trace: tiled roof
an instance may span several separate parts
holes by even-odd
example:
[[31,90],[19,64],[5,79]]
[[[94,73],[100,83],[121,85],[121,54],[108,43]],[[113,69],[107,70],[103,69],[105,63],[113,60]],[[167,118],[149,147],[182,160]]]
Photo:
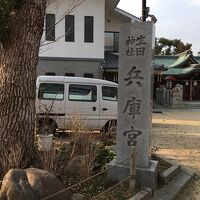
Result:
[[182,68],[170,68],[166,71],[162,72],[162,75],[173,75],[186,74],[192,71],[193,70],[189,67],[184,69]]
[[[200,61],[199,57],[194,57],[191,50],[188,50],[184,52],[175,56],[171,57],[172,58],[174,59],[174,61],[171,65],[165,66],[168,69],[165,71],[161,73],[164,75],[181,75],[188,74],[192,72],[200,72]],[[172,59],[170,60],[172,61]],[[169,60],[169,57],[168,58]]]
[[167,68],[171,65],[176,61],[178,57],[176,56],[167,56],[159,55],[155,55],[154,57],[154,61],[155,65],[164,65],[164,68]]
[[118,67],[119,55],[116,53],[112,53],[106,52],[105,55],[104,59],[105,61],[103,64],[103,69],[118,69]]
[[[195,59],[196,60],[192,62],[195,63],[199,63],[200,65],[200,57],[196,57],[189,55],[184,56],[185,51],[182,54],[170,56],[159,55],[155,55],[154,58],[154,69],[162,69],[160,70],[168,69],[167,71],[163,72],[163,74],[171,73],[174,74],[179,74],[182,72],[186,73],[190,68],[184,70],[183,72],[183,69],[177,69],[180,64],[185,62],[189,57],[193,59]],[[118,53],[109,52],[105,52],[104,62],[102,64],[103,69],[108,70],[116,70],[118,69],[119,55]],[[174,70],[172,69],[169,71],[168,67],[169,68],[175,68]],[[187,68],[188,67],[184,67],[182,68]],[[180,55],[180,59],[179,57]]]
[[181,53],[182,54],[172,55],[155,55],[154,58],[154,63],[160,65],[162,65],[163,64],[165,68],[174,67],[178,67],[176,66],[181,64],[189,58],[191,59],[192,63],[200,63],[200,56],[193,56],[191,51],[188,52],[192,54],[187,54],[188,51],[185,52]]

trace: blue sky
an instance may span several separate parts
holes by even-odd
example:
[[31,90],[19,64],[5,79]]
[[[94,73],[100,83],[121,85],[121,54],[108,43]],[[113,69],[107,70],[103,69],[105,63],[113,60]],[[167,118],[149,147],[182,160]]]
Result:
[[[185,43],[192,43],[192,49],[195,55],[197,55],[197,52],[200,51],[200,0],[147,0],[147,6],[150,7],[150,14],[154,14],[158,20],[156,24],[156,37],[163,37],[171,39],[181,39]],[[142,0],[120,0],[118,7],[136,16],[140,17],[141,15]]]

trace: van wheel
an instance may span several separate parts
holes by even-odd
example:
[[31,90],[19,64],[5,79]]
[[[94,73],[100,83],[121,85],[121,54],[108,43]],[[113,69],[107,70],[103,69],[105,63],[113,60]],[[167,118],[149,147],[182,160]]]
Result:
[[53,134],[54,136],[56,135],[57,123],[52,119],[46,119],[44,118],[39,120],[38,129],[38,133],[41,134],[47,135],[49,134]]
[[112,134],[116,134],[117,132],[117,120],[111,120],[109,121],[105,124],[105,125],[102,130],[102,132]]

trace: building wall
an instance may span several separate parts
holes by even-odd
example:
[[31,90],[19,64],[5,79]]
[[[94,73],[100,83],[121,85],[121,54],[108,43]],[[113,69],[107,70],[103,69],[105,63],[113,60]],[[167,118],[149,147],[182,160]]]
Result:
[[84,73],[92,73],[94,76],[94,78],[102,78],[103,74],[102,70],[101,69],[101,64],[103,60],[93,59],[74,59],[56,58],[50,58],[52,59],[46,58],[40,58],[39,61],[38,65],[37,76],[41,75],[45,75],[46,73],[51,72],[56,73],[56,75],[60,76],[64,76],[66,72],[67,73],[74,73],[76,77],[83,77],[84,75]]
[[113,12],[110,12],[106,13],[105,26],[105,31],[115,32],[119,32],[120,30],[120,24],[125,23],[130,23],[131,21],[130,19],[126,18],[121,15],[116,12],[118,11],[113,10]]
[[[65,34],[65,19],[56,24],[55,32],[56,40],[55,42],[47,41],[44,40],[45,36],[43,33],[42,46],[40,49],[40,57],[38,65],[37,75],[44,75],[47,73],[54,73],[57,75],[65,75],[65,73],[73,73],[79,77],[83,77],[85,73],[92,73],[94,76],[94,78],[103,78],[102,65],[103,60],[104,62],[104,31],[119,32],[119,28],[121,23],[129,23],[131,22],[130,18],[126,17],[114,10],[114,6],[113,1],[116,5],[117,0],[106,0],[106,9],[105,6],[105,0],[85,0],[82,4],[74,9],[70,14],[75,16],[75,42],[66,42],[64,34]],[[53,2],[47,6],[47,14],[55,14],[56,18],[56,23],[65,16],[66,12],[69,8],[69,2],[78,1],[80,0],[48,0]],[[84,16],[94,16],[94,43],[84,43]]]
[[[105,0],[85,0],[80,6],[76,7],[74,11],[70,14],[75,16],[75,42],[65,42],[65,36],[64,38],[65,30],[65,20],[63,20],[56,25],[56,38],[60,38],[55,42],[50,42],[51,44],[40,47],[40,57],[61,57],[68,58],[66,57],[75,58],[91,58],[104,59],[104,39],[105,17]],[[66,11],[70,8],[69,3],[70,0],[59,0],[51,2],[47,8],[47,13],[56,15],[56,22],[60,20],[65,15]],[[84,43],[84,16],[94,16],[94,43]],[[49,43],[49,41],[44,42],[45,34],[42,38],[42,45]]]

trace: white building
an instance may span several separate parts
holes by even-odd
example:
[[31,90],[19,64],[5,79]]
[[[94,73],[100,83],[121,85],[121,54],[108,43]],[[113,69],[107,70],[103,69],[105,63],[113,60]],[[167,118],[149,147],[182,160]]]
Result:
[[104,75],[106,68],[112,71],[112,57],[109,62],[109,54],[104,52],[118,52],[119,26],[122,23],[129,23],[135,21],[140,21],[140,19],[123,11],[116,7],[120,0],[54,0],[50,0],[47,9],[45,23],[45,30],[42,39],[40,51],[40,57],[38,65],[38,75],[59,75],[103,78],[112,79]]

